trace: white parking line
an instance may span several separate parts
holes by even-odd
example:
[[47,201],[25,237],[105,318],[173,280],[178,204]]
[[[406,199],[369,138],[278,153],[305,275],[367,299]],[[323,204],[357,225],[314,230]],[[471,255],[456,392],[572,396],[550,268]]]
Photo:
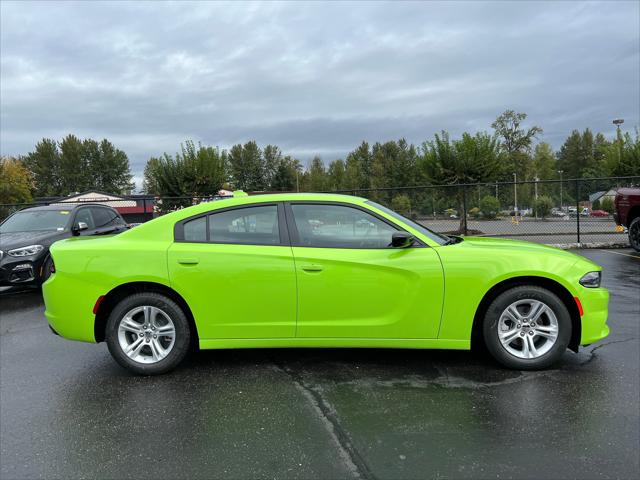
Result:
[[610,250],[598,249],[601,251],[607,253],[626,256],[640,260],[640,256],[636,255],[626,254],[628,253],[615,252]]

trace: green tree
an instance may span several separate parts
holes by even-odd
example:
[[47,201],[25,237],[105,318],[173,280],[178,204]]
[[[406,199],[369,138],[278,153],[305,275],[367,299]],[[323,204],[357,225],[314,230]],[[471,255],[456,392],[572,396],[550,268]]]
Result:
[[59,143],[50,139],[44,139],[35,145],[35,150],[25,157],[25,164],[33,174],[35,185],[35,195],[40,196],[59,196],[92,189],[118,194],[129,193],[133,187],[127,155],[106,139],[100,142],[90,139],[81,140],[73,135],[68,135]]
[[312,160],[309,167],[308,172],[308,190],[315,192],[321,192],[327,190],[327,186],[328,180],[327,175],[324,164],[319,156],[315,156]]
[[327,174],[328,176],[328,189],[334,191],[341,190],[345,188],[345,163],[341,158],[330,163]]
[[600,210],[601,208],[600,200],[598,199],[597,199],[593,202],[592,206],[592,210]]
[[[131,193],[134,187],[130,171],[130,167],[128,158],[124,151],[117,149],[108,139],[103,139],[99,144],[97,151],[97,156],[93,155],[88,158],[90,169],[93,173],[92,184],[93,188],[109,193],[124,194]],[[85,156],[87,156],[87,146],[85,145]]]
[[33,178],[32,174],[19,159],[11,157],[2,157],[0,160],[0,204],[28,203],[32,201],[31,190],[33,186]]
[[227,173],[226,152],[214,147],[201,145],[189,140],[181,145],[180,151],[173,157],[166,153],[159,157],[151,157],[145,166],[144,179],[144,184],[146,192],[165,197],[184,197],[179,199],[166,198],[161,209],[165,210],[171,210],[177,207],[190,205],[195,197],[206,197],[214,195],[220,190],[227,180]]
[[277,191],[295,191],[297,188],[297,183],[301,170],[301,165],[299,161],[289,156],[284,156],[278,163],[275,174],[272,180],[271,189]]
[[232,182],[235,188],[247,191],[259,191],[265,189],[265,168],[261,150],[257,145],[255,141],[250,141],[243,145],[239,144],[233,146],[229,152],[228,158]]
[[272,145],[268,145],[263,148],[264,170],[264,187],[268,189],[273,189],[274,178],[280,165],[282,162],[282,153],[279,147]]
[[60,167],[60,153],[57,142],[52,139],[44,138],[36,144],[33,152],[28,153],[24,159],[25,166],[32,172],[36,196],[57,196],[61,194],[62,190],[60,178],[61,178]]
[[[480,132],[473,135],[464,132],[461,139],[456,141],[451,141],[447,132],[443,131],[441,135],[436,134],[434,140],[423,144],[423,157],[421,164],[427,178],[437,184],[460,184],[484,182],[494,179],[499,171],[501,161],[504,156],[497,138],[484,132]],[[463,189],[459,187],[457,194],[458,210],[463,212]],[[460,231],[462,231],[464,219],[461,214],[460,223]]]
[[401,194],[393,197],[391,204],[392,210],[396,211],[401,214],[407,216],[411,215],[411,202],[409,196],[405,194]]
[[551,145],[545,142],[542,142],[536,145],[533,161],[533,167],[534,175],[541,180],[548,180],[555,179],[557,175],[556,161],[556,157]]
[[562,146],[558,155],[558,168],[564,172],[564,178],[584,178],[604,176],[608,173],[606,158],[610,145],[602,134],[594,135],[588,127],[582,134],[575,129],[566,140]]
[[539,196],[534,205],[536,215],[544,219],[550,214],[554,204],[553,200],[550,197],[542,195],[544,196]]
[[521,125],[527,118],[527,114],[511,110],[507,110],[500,115],[496,119],[491,125],[501,142],[502,149],[507,155],[507,160],[506,167],[503,171],[503,175],[509,178],[511,174],[515,172],[523,179],[530,178],[531,162],[530,152],[533,141],[539,134],[543,133],[542,128],[535,126],[525,129]]
[[93,186],[90,184],[91,178],[91,174],[87,157],[85,153],[83,142],[79,138],[71,134],[65,137],[60,143],[60,171],[61,195],[66,195],[87,190]]
[[368,143],[363,141],[358,147],[347,155],[345,167],[345,187],[354,190],[366,188],[370,188],[370,176],[373,162],[372,155]]
[[607,175],[618,176],[640,176],[640,131],[636,128],[634,137],[628,131],[623,135],[618,128],[616,140],[610,143],[604,150],[604,162]]
[[494,219],[497,215],[500,210],[500,205],[499,200],[494,197],[495,196],[487,195],[481,199],[479,208],[482,213],[484,218],[489,219]]

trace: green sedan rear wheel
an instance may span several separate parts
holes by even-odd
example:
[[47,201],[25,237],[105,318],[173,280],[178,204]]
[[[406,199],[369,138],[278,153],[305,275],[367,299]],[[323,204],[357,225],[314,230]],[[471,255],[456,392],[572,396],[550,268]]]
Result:
[[109,316],[106,339],[111,354],[120,365],[136,373],[148,375],[162,374],[176,367],[184,358],[188,351],[190,339],[190,327],[184,313],[175,302],[161,294],[151,292],[131,295],[122,300],[114,309]]
[[519,286],[506,291],[497,297],[490,306],[485,317],[484,326],[484,338],[488,349],[495,359],[509,368],[528,370],[545,368],[553,364],[562,356],[570,340],[572,327],[570,315],[564,303],[551,291],[537,286]]

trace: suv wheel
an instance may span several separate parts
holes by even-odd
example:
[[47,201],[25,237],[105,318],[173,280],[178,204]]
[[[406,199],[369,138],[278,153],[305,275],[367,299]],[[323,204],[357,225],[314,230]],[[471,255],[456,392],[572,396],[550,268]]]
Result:
[[189,324],[183,311],[175,302],[161,294],[151,292],[130,295],[118,303],[111,313],[107,322],[106,339],[110,353],[120,365],[138,374],[153,375],[165,373],[175,368],[185,357],[189,349],[191,333]]
[[630,244],[636,251],[640,252],[640,217],[636,217],[630,224],[628,230],[629,240]]
[[489,351],[496,360],[508,368],[527,370],[535,370],[545,368],[558,361],[565,351],[571,337],[572,326],[569,311],[561,300],[549,290],[536,286],[521,286],[505,291],[494,300],[489,307],[484,320],[483,329],[484,340]]

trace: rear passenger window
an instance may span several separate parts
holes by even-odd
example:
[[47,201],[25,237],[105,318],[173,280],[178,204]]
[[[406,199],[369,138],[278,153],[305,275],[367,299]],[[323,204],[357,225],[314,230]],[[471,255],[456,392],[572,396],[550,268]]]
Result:
[[209,218],[209,242],[216,243],[251,244],[266,245],[276,245],[280,243],[277,205],[260,206],[235,209],[211,214]]
[[122,225],[123,223],[121,220],[119,215],[113,210],[105,208],[95,207],[91,207],[92,212],[96,228],[117,225]]
[[184,241],[189,242],[207,242],[206,217],[200,217],[189,221],[184,224]]

